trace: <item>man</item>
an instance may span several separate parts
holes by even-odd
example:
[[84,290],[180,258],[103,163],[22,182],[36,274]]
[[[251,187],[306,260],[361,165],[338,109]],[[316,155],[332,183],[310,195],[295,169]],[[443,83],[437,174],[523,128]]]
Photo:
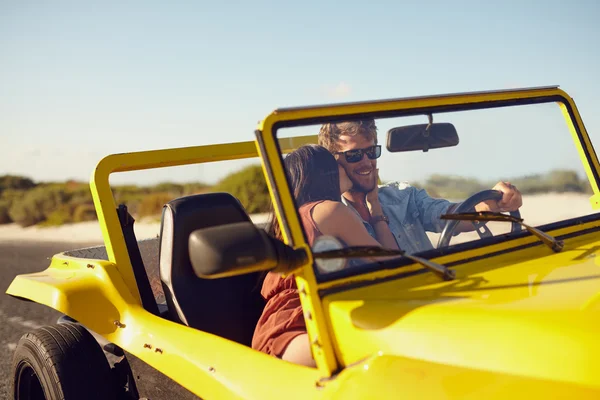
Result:
[[[377,147],[377,128],[373,119],[326,124],[321,127],[318,137],[319,143],[334,154],[339,164],[343,167],[353,184],[353,188],[342,195],[342,202],[357,212],[370,234],[374,237],[374,225],[380,223],[388,223],[399,247],[409,253],[413,253],[434,248],[425,231],[440,233],[447,221],[439,219],[441,215],[452,211],[457,205],[446,200],[432,198],[425,191],[400,182],[395,182],[378,187],[378,178],[377,159],[380,155],[380,151]],[[491,201],[482,202],[475,207],[476,211],[514,211],[522,206],[522,195],[510,182],[499,182],[492,189],[503,192],[503,198],[499,202]],[[463,232],[473,230],[473,225],[465,220],[458,225],[455,232]],[[373,210],[383,210],[383,217],[380,213]],[[371,219],[371,214],[380,216]]]

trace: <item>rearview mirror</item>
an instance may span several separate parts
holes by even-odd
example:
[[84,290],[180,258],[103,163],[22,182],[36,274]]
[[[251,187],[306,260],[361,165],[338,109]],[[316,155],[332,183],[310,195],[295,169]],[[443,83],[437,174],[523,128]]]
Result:
[[231,224],[217,226],[196,230],[191,233],[188,240],[189,255],[191,264],[196,276],[205,279],[212,279],[246,274],[259,271],[268,271],[272,270],[289,273],[306,262],[307,258],[304,250],[296,250],[278,240],[271,237],[263,230],[258,228],[250,221]]
[[459,142],[458,134],[454,126],[450,123],[432,123],[430,124],[423,124],[407,126],[403,126],[390,129],[387,134],[387,150],[391,152],[402,152],[420,150],[426,152],[430,149],[456,146]]

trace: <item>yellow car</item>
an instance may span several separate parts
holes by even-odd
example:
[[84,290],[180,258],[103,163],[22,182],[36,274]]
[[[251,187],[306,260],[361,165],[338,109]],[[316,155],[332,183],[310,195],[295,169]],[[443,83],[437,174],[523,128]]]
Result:
[[[25,333],[14,352],[12,377],[15,399],[188,399],[297,399],[410,398],[429,399],[600,398],[600,191],[600,164],[573,99],[559,87],[540,87],[277,109],[260,122],[253,141],[110,155],[99,162],[89,183],[106,245],[56,254],[45,271],[16,276],[6,294],[45,305],[65,315],[56,324]],[[378,162],[381,200],[399,249],[370,246],[350,246],[328,234],[309,244],[284,167],[286,153],[317,140],[317,133],[325,123],[374,120],[379,134],[377,153],[365,154]],[[116,205],[108,178],[116,173],[198,164],[208,165],[255,158],[261,162],[283,241],[270,237],[231,193],[202,193],[174,199],[165,205],[159,238],[137,240],[127,205]],[[253,333],[265,304],[259,285],[267,270],[295,277],[315,367],[296,364],[251,348]],[[523,205],[509,212],[477,211],[476,204],[493,204],[503,197],[498,183],[519,189]],[[365,159],[362,154],[345,153],[348,165]]]

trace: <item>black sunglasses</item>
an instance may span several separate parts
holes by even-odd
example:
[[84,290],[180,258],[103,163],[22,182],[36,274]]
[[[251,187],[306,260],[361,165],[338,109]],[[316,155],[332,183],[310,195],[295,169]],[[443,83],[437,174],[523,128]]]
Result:
[[344,152],[336,152],[333,154],[344,154],[345,158],[348,163],[355,163],[361,161],[363,158],[363,154],[366,154],[368,158],[372,160],[380,157],[381,153],[381,145],[375,145],[370,147],[362,149],[349,150]]

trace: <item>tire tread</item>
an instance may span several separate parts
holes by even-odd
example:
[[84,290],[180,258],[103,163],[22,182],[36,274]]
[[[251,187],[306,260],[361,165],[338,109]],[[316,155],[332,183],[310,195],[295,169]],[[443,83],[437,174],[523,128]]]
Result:
[[116,397],[115,389],[111,378],[111,370],[103,351],[91,333],[86,330],[82,325],[70,322],[53,325],[44,326],[22,336],[17,346],[13,360],[13,391],[16,396],[16,369],[20,362],[27,360],[32,366],[40,377],[46,396],[53,400],[90,399],[111,399]]

